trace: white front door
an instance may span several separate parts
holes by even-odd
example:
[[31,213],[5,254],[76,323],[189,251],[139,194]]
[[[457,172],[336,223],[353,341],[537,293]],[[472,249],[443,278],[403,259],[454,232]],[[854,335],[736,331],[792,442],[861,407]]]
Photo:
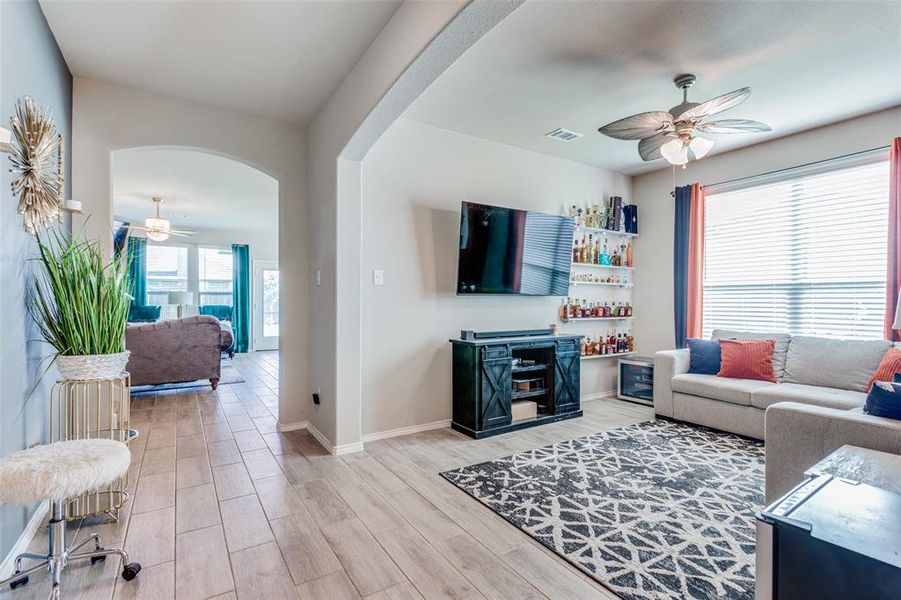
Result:
[[253,274],[253,308],[254,312],[253,323],[254,350],[273,350],[278,349],[279,328],[279,274],[278,263],[274,261],[254,261]]

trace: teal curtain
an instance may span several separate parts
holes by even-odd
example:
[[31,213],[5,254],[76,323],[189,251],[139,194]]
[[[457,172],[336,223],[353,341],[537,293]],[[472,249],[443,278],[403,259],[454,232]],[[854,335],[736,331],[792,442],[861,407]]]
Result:
[[146,253],[146,239],[142,238],[132,237],[128,239],[128,246],[127,257],[129,261],[129,274],[132,284],[133,305],[144,306],[147,302],[147,276]]
[[232,323],[234,338],[234,347],[236,352],[247,352],[249,348],[250,320],[250,285],[251,279],[249,255],[249,246],[245,244],[232,244],[233,266],[233,308]]

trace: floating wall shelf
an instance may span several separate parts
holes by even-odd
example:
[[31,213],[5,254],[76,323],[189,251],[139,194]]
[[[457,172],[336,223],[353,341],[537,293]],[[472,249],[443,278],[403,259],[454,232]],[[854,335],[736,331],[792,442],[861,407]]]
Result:
[[599,268],[604,269],[623,270],[627,270],[629,271],[633,270],[633,267],[617,266],[609,265],[605,265],[590,263],[582,263],[572,262],[573,267]]
[[638,237],[638,233],[630,233],[623,231],[619,231],[583,226],[576,225],[574,229],[590,233],[595,233],[599,234],[617,236],[631,238]]
[[627,352],[625,353],[601,354],[582,355],[580,358],[582,360],[586,360],[607,358],[611,358],[624,357],[632,355],[634,353]]
[[562,319],[563,322],[569,323],[573,322],[592,321],[605,321],[626,320],[630,320],[635,318],[631,316],[627,317],[614,316],[616,317],[580,317],[568,319]]

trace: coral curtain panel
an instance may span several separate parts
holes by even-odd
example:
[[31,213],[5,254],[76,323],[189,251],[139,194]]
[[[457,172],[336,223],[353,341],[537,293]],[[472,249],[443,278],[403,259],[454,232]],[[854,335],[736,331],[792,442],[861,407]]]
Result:
[[703,323],[704,248],[705,222],[705,186],[696,183],[691,185],[691,201],[687,259],[687,289],[686,332],[688,338],[698,338],[702,337]]
[[702,334],[703,313],[704,219],[704,187],[699,184],[676,187],[675,194],[674,246],[674,328],[676,349],[685,347],[687,338],[700,338]]
[[249,351],[250,319],[250,291],[251,279],[249,255],[249,246],[245,244],[232,244],[233,268],[233,313],[232,324],[234,336],[234,346],[235,352],[243,353]]
[[889,219],[888,228],[887,254],[886,304],[884,322],[884,335],[886,339],[896,341],[900,339],[897,331],[893,327],[901,282],[901,138],[896,138],[891,142],[890,153]]
[[129,275],[132,285],[133,304],[139,306],[144,306],[147,302],[147,288],[146,239],[134,237],[128,238],[127,254],[127,258],[129,262]]

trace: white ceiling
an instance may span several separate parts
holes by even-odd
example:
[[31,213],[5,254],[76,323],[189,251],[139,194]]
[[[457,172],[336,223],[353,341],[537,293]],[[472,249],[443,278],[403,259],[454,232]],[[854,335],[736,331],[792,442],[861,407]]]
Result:
[[326,0],[198,2],[42,0],[39,2],[73,75],[301,124],[309,121],[349,72],[399,6],[402,0]]
[[161,209],[161,216],[171,220],[174,228],[235,231],[251,233],[278,231],[278,181],[253,168],[230,159],[203,152],[168,149],[136,149],[118,151],[113,154],[112,178],[113,182],[113,213],[116,218],[138,224],[153,213],[152,197],[160,196],[164,199]]
[[[598,135],[597,128],[617,119],[648,110],[666,110],[681,102],[681,93],[671,82],[676,73],[695,73],[699,79],[688,98],[697,103],[744,86],[752,86],[752,98],[743,105],[722,114],[726,118],[751,118],[772,125],[772,133],[709,136],[716,141],[713,154],[901,104],[901,2],[745,2],[645,1],[551,2],[530,0],[484,37],[423,94],[404,116],[424,123],[539,152],[632,174],[663,167],[663,160],[645,164],[637,154],[637,144]],[[567,144],[543,135],[561,126],[585,135]]]

